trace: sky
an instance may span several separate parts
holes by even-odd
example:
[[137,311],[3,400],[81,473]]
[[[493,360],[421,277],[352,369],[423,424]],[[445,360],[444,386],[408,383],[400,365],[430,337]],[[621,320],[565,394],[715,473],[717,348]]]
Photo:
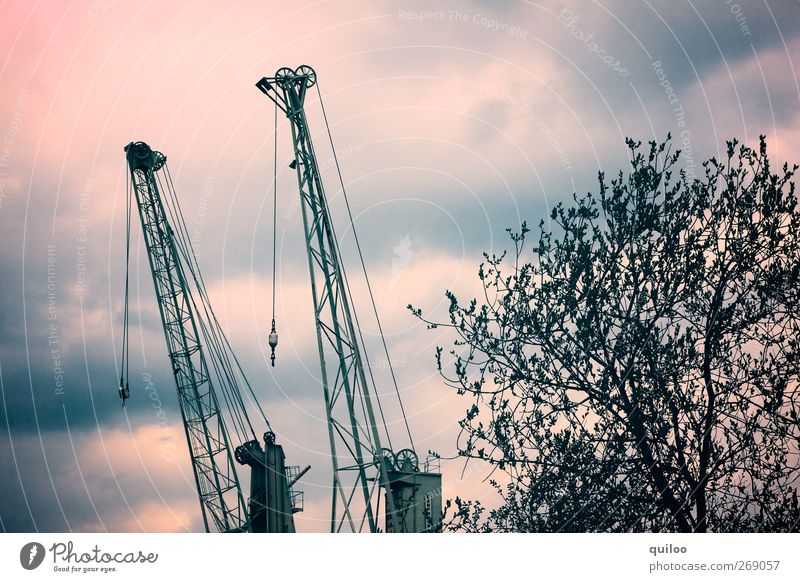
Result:
[[4,531],[201,531],[202,523],[141,232],[134,227],[131,266],[131,399],[123,409],[117,396],[125,270],[125,144],[143,140],[166,156],[211,300],[286,452],[288,464],[313,467],[301,482],[306,510],[295,517],[298,531],[327,531],[330,500],[330,462],[299,201],[286,120],[278,126],[276,318],[280,335],[276,368],[269,367],[267,341],[272,314],[273,107],[253,84],[281,67],[307,64],[315,68],[354,220],[348,218],[315,92],[307,104],[310,125],[366,340],[367,360],[376,374],[389,432],[402,442],[404,428],[355,250],[353,227],[357,231],[416,449],[423,456],[431,450],[443,455],[443,494],[497,503],[484,467],[457,459],[458,422],[472,403],[444,383],[435,367],[435,348],[453,343],[446,329],[429,330],[405,308],[410,303],[439,321],[447,316],[446,289],[465,299],[481,292],[477,275],[483,252],[501,252],[511,244],[506,230],[547,220],[551,207],[596,187],[598,170],[614,174],[628,164],[625,138],[662,141],[670,133],[689,175],[702,171],[702,161],[720,154],[731,137],[752,145],[764,134],[773,160],[800,162],[800,2],[698,1],[484,2],[324,1],[216,2],[25,1],[0,2],[0,476],[0,528]]

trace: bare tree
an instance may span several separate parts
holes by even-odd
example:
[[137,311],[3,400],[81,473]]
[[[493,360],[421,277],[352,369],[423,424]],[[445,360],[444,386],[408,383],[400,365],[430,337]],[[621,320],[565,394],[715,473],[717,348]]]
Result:
[[409,308],[432,327],[448,326],[456,336],[448,357],[438,347],[437,362],[446,381],[473,402],[461,424],[459,454],[486,462],[506,477],[492,481],[504,503],[489,512],[479,503],[456,499],[450,527],[472,531],[798,531],[800,520],[797,497],[800,440],[798,379],[800,372],[800,219],[792,177],[798,166],[772,173],[763,136],[758,151],[729,141],[726,160],[705,162],[703,177],[690,180],[677,170],[680,151],[672,152],[668,141],[647,147],[628,139],[632,167],[609,181],[599,173],[599,195],[588,194],[553,209],[548,226],[540,222],[538,240],[528,246],[529,228],[511,234],[514,253],[486,257],[478,272],[485,296],[463,303],[449,290],[449,322],[427,321],[419,309]]

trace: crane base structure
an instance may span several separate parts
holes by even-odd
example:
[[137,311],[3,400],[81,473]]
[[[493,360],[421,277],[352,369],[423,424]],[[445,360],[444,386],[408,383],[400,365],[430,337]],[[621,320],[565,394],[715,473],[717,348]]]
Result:
[[264,436],[264,448],[255,440],[248,441],[237,447],[235,454],[238,463],[251,467],[251,494],[248,505],[249,515],[249,531],[256,533],[295,533],[293,514],[302,510],[302,493],[290,490],[289,475],[290,467],[286,467],[284,451],[281,445],[276,444],[274,432],[267,432]]

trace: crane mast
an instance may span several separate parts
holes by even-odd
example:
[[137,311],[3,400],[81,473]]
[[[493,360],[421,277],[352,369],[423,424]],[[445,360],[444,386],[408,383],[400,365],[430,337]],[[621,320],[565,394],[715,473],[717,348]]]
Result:
[[[138,210],[174,379],[204,523],[206,531],[227,532],[264,531],[294,531],[292,515],[297,508],[292,502],[286,474],[283,451],[271,431],[264,434],[264,449],[257,441],[243,401],[233,378],[232,353],[222,352],[230,347],[210,308],[204,288],[192,262],[193,253],[187,241],[181,237],[182,218],[175,199],[170,206],[170,195],[174,195],[164,156],[141,141],[125,146],[132,188]],[[253,436],[233,450],[216,389],[221,389],[224,397],[242,430],[240,434]],[[246,504],[233,459],[251,467],[251,496]],[[185,272],[188,268],[200,296],[194,297]],[[130,395],[121,385],[120,394],[124,402]],[[126,291],[126,331],[127,337],[127,295]],[[175,223],[175,231],[170,224],[170,217]],[[216,376],[209,373],[209,363]],[[207,357],[206,346],[211,352]]]
[[[281,68],[271,77],[264,77],[256,85],[288,118],[291,129],[294,158],[290,166],[296,170],[301,205],[314,312],[322,385],[333,469],[331,516],[331,531],[380,531],[381,498],[385,498],[384,519],[386,532],[424,531],[441,517],[441,475],[420,472],[416,453],[411,449],[403,449],[399,465],[396,454],[384,447],[376,419],[373,402],[378,396],[368,381],[348,287],[304,107],[307,91],[316,84],[316,75],[312,68],[304,65],[297,69]],[[439,510],[432,502],[427,509],[419,499],[431,500],[437,495]],[[414,519],[427,510],[428,519]]]

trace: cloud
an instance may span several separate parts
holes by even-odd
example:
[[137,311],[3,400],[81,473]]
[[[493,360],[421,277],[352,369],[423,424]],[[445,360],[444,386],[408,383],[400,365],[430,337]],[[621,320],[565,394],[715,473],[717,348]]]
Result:
[[13,435],[4,445],[0,463],[11,487],[2,497],[0,511],[5,531],[196,531],[202,526],[194,493],[194,484],[181,426],[172,424],[164,426],[140,425],[128,431],[117,429],[92,431],[25,433]]

